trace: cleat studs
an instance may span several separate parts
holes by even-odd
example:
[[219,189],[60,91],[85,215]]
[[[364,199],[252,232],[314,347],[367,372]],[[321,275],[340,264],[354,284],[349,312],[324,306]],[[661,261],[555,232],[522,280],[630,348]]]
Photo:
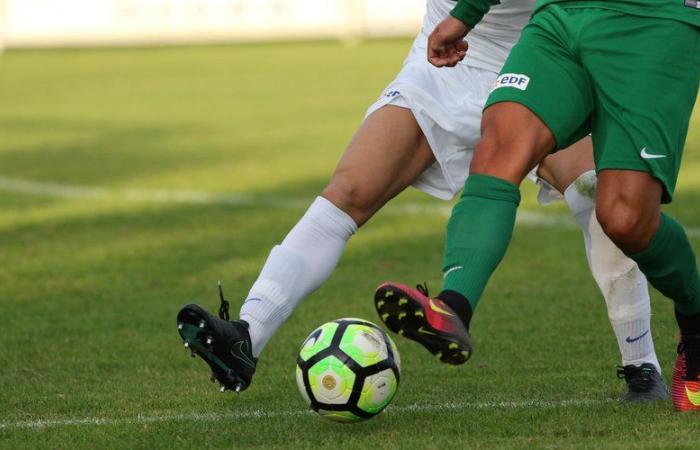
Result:
[[435,354],[435,357],[440,360],[442,360],[442,356],[443,356],[442,352],[437,352],[439,353]]
[[398,333],[400,336],[404,336],[404,330],[402,329],[401,328],[398,332]]
[[183,325],[182,323],[178,323],[177,326],[178,330],[182,330],[183,329]]
[[398,320],[402,320],[407,314],[404,312],[402,312],[398,314]]
[[398,302],[399,307],[400,306],[404,305],[408,303],[408,300],[405,298],[400,298]]
[[423,311],[418,310],[414,312],[414,315],[417,317],[425,317],[425,315]]
[[458,344],[454,343],[451,343],[448,348],[451,350],[454,350],[458,348],[459,347]]
[[204,328],[206,324],[207,323],[203,320],[200,320],[199,324],[199,328]]
[[206,344],[209,345],[213,343],[213,340],[211,336],[210,336],[206,338]]
[[197,356],[197,354],[195,350],[193,349],[191,349],[191,355],[189,356],[193,357],[193,358]]
[[226,387],[223,385],[222,385],[219,390],[219,392],[224,393],[226,391]]
[[235,392],[238,393],[241,391],[242,387],[241,383],[237,384],[235,388]]
[[210,381],[213,383],[217,382],[216,381],[216,379],[214,375],[212,373],[210,376]]
[[384,300],[381,300],[377,302],[376,305],[377,308],[382,308],[384,306],[385,302]]
[[388,298],[393,296],[394,294],[394,292],[390,290],[388,291],[386,291],[384,296],[386,297],[384,298]]
[[381,315],[381,317],[382,321],[386,321],[389,316],[388,312]]
[[190,344],[189,346],[189,342],[185,341],[183,345],[184,345],[185,348],[189,348]]
[[467,358],[468,360],[469,356],[469,353],[466,351],[462,351],[461,354],[465,357],[463,358]]

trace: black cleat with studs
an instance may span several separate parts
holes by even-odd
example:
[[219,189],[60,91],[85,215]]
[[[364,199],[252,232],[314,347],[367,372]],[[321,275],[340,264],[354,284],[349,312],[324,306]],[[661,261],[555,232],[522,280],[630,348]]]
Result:
[[188,304],[180,310],[177,316],[177,328],[186,348],[190,350],[193,357],[197,356],[204,360],[211,368],[211,382],[220,382],[220,391],[224,392],[228,390],[238,392],[244,390],[250,385],[257,361],[252,355],[251,339],[248,330],[248,323],[241,320],[229,321],[229,303],[225,299],[219,285],[221,301],[219,317],[211,314],[196,304]]
[[639,366],[631,365],[618,367],[617,376],[621,379],[625,379],[627,385],[628,391],[622,400],[626,402],[651,401],[662,400],[668,399],[668,390],[664,381],[661,375],[653,364],[645,363]]

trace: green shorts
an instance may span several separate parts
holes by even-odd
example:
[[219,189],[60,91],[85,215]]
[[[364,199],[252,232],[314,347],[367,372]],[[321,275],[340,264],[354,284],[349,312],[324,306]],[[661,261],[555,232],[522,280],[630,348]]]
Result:
[[700,82],[700,29],[674,20],[633,16],[606,9],[563,6],[555,4],[545,7],[535,15],[511,53],[486,104],[486,108],[498,102],[517,102],[527,107],[542,119],[555,136],[558,148],[565,148],[592,132],[596,170],[613,169],[645,171],[661,181],[665,189],[663,202],[670,202],[674,191],[689,122]]

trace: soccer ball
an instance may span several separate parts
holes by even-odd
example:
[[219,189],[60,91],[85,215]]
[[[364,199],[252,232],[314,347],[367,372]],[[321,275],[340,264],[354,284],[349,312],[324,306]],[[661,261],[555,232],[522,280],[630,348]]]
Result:
[[313,410],[324,418],[339,422],[357,422],[373,417],[383,410],[392,400],[397,390],[400,377],[400,358],[395,344],[383,330],[376,325],[365,320],[352,318],[343,318],[324,324],[312,332],[302,345],[297,361],[296,372],[297,384],[301,394]]

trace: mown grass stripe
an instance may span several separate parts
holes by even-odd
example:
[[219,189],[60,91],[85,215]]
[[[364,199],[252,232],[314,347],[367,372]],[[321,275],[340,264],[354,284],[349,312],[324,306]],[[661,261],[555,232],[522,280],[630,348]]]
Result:
[[[173,203],[225,205],[242,207],[260,205],[273,208],[296,209],[308,207],[312,199],[297,197],[269,197],[235,193],[218,193],[196,190],[156,190],[134,189],[112,190],[99,187],[91,187],[51,182],[41,182],[19,178],[0,176],[0,191],[29,195],[46,196],[55,198],[105,200],[116,200],[155,203]],[[571,228],[578,228],[572,216],[560,214],[547,214],[521,209],[517,216],[517,223],[534,226],[557,226]],[[385,208],[387,213],[396,214],[439,214],[447,216],[451,213],[451,204],[396,203],[390,204]],[[700,237],[700,228],[685,227],[687,234],[691,237]]]

